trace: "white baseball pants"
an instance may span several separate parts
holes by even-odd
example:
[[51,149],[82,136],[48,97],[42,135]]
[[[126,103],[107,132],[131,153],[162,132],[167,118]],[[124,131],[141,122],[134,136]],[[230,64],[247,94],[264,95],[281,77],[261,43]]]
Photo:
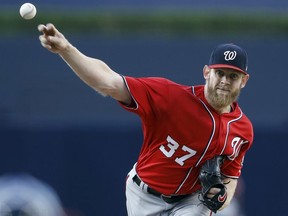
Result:
[[166,202],[160,198],[148,193],[148,192],[143,190],[134,182],[132,178],[134,177],[136,173],[135,168],[135,164],[133,169],[129,172],[126,183],[126,204],[128,216],[211,216],[212,214],[210,210],[200,202],[199,197],[199,192],[194,193],[178,202],[170,204]]

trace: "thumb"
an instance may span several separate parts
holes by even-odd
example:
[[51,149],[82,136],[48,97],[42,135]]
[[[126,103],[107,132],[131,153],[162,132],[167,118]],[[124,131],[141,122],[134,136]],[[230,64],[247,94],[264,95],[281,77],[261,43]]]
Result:
[[47,39],[50,43],[52,46],[53,47],[59,50],[60,51],[62,51],[66,49],[67,46],[68,48],[69,43],[61,33],[58,33],[54,36],[49,36]]

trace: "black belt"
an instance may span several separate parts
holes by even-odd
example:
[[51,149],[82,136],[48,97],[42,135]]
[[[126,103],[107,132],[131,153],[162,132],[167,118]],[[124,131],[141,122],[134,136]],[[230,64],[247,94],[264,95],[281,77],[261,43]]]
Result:
[[[167,196],[153,189],[148,186],[147,188],[147,192],[151,194],[160,198],[166,202],[170,204],[173,203],[177,202],[185,198],[186,197],[187,197],[191,194],[185,195],[181,195]],[[140,187],[142,181],[141,180],[138,176],[137,174],[131,179]]]

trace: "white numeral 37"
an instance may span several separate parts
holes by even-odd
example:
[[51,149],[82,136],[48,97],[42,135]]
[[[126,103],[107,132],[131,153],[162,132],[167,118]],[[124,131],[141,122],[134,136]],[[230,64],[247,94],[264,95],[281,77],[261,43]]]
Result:
[[[169,158],[173,156],[176,151],[179,147],[179,144],[169,136],[167,136],[167,146],[161,145],[159,148],[165,156]],[[184,165],[184,161],[188,159],[196,154],[196,151],[184,145],[182,147],[183,152],[189,152],[181,157],[177,157],[175,160],[176,162],[182,166]]]

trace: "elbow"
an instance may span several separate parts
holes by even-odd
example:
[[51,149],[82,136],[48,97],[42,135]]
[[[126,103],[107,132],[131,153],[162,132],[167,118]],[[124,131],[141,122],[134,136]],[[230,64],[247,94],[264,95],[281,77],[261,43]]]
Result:
[[105,96],[109,96],[113,97],[119,91],[116,83],[110,80],[105,80],[107,81],[97,82],[93,82],[89,84],[88,85],[93,88],[96,92],[105,97]]
[[113,88],[109,88],[108,86],[96,86],[96,87],[92,85],[90,85],[96,92],[105,97],[108,96],[113,96],[113,95],[115,91]]
[[92,86],[92,87],[96,92],[105,97],[108,96],[113,97],[111,98],[116,98],[116,95],[119,94],[119,89],[114,86],[104,85],[102,86],[98,86],[96,87]]

